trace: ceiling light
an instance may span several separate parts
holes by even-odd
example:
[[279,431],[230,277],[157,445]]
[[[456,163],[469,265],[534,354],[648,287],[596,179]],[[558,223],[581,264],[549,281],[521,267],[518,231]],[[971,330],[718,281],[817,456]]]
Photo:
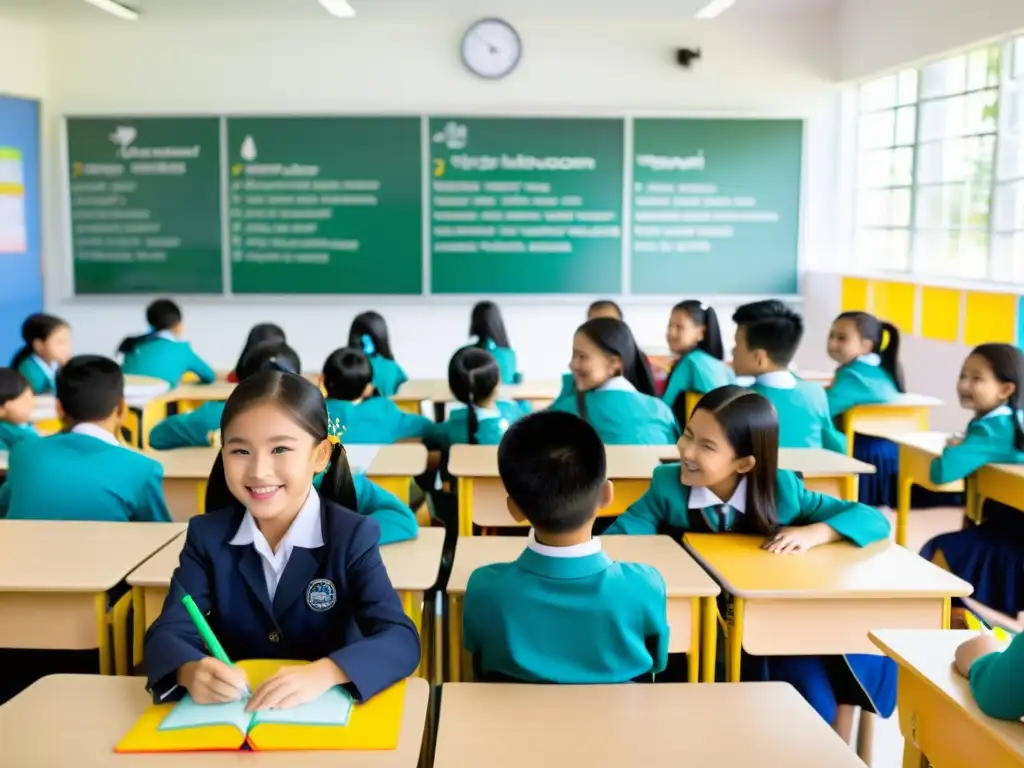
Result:
[[114,0],[86,0],[86,2],[113,15],[125,20],[133,21],[139,19],[139,12]]
[[352,18],[356,16],[356,10],[345,0],[318,0],[325,10],[332,15],[338,18]]
[[711,0],[707,4],[696,13],[696,18],[706,20],[715,18],[727,10],[735,4],[736,0]]

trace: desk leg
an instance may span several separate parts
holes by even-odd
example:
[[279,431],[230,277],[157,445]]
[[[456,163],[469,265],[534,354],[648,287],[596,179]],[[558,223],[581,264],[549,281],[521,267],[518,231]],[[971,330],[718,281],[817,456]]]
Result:
[[913,485],[912,478],[904,477],[901,470],[898,477],[897,511],[896,518],[896,544],[906,547],[910,508],[911,506],[911,493]]
[[702,669],[701,682],[708,683],[714,683],[717,651],[717,643],[718,615],[717,598],[712,596],[701,598],[702,605],[700,614],[701,634],[701,663]]
[[107,596],[105,592],[96,595],[94,599],[99,658],[99,674],[108,675],[112,674],[112,652],[110,640],[110,628],[107,604]]
[[457,596],[449,595],[449,609],[448,613],[449,629],[448,635],[449,641],[449,682],[461,682],[462,677],[461,670],[462,648],[462,610],[461,601]]
[[687,681],[692,684],[700,681],[700,668],[702,628],[700,619],[701,613],[701,599],[694,596],[691,600],[691,634],[690,647],[687,657]]
[[197,496],[196,503],[196,514],[205,514],[206,495],[208,480],[200,480],[196,482],[196,492]]
[[909,739],[905,739],[902,764],[902,768],[929,768],[929,762],[918,748]]
[[842,485],[844,496],[842,500],[856,502],[859,498],[859,476],[854,474],[848,474],[843,477]]
[[457,482],[458,504],[458,530],[460,536],[472,536],[473,504],[473,482],[471,478],[463,478],[459,477]]
[[726,675],[727,682],[740,682],[741,676],[741,662],[745,600],[739,597],[733,597],[729,620],[729,628],[727,642],[727,649],[728,653]]
[[418,671],[419,676],[427,680],[428,668],[427,661],[431,652],[430,639],[424,628],[422,607],[423,593],[419,592],[404,592],[399,592],[404,612],[413,623],[419,633],[421,644],[421,659]]
[[133,668],[141,664],[143,654],[144,636],[146,628],[145,617],[145,603],[144,588],[133,585],[132,590],[133,616],[133,640],[132,663]]
[[946,596],[943,601],[942,629],[949,630],[951,625],[952,598]]
[[130,674],[130,654],[127,644],[128,620],[128,613],[132,605],[133,594],[130,590],[122,596],[115,604],[110,613],[113,638],[114,664],[115,675],[124,676]]

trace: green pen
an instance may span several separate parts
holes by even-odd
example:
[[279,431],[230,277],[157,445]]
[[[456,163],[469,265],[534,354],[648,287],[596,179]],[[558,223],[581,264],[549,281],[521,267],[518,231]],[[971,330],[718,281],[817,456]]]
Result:
[[[184,594],[181,601],[213,657],[226,665],[233,666],[222,646],[200,610],[190,595]],[[247,684],[244,689],[245,696],[252,695]]]

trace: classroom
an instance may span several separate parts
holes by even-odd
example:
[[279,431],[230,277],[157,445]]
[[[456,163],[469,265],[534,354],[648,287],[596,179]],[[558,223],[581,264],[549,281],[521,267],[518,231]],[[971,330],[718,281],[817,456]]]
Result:
[[225,765],[231,752],[290,752],[288,765],[444,768],[567,764],[939,768],[1024,766],[1024,4],[1016,0],[107,0],[0,0],[0,768]]

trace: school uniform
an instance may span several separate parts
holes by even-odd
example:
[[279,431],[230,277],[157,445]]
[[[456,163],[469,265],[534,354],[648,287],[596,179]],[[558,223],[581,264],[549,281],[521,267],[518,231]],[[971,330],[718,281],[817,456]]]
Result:
[[139,341],[133,350],[125,355],[122,364],[122,369],[126,375],[136,375],[152,377],[164,380],[172,387],[178,386],[185,374],[190,372],[196,375],[202,384],[215,382],[216,375],[213,369],[193,351],[189,342],[179,339],[169,332],[163,331]]
[[[1024,609],[1024,512],[990,500],[985,502],[982,523],[963,530],[940,535],[929,541],[921,551],[921,556],[948,566],[950,571],[975,586],[972,597],[987,606],[1012,616]],[[1015,415],[1009,406],[1002,406],[970,422],[963,440],[959,445],[946,447],[941,456],[934,459],[930,467],[930,479],[934,484],[943,484],[966,478],[988,463],[1024,464],[1024,452],[1015,449],[1014,437],[1019,414]]]
[[17,368],[18,372],[22,374],[28,382],[34,394],[56,394],[56,377],[59,367],[56,363],[48,363],[37,355],[32,354],[20,363]]
[[[781,680],[793,684],[827,722],[833,723],[838,703],[863,705],[887,718],[895,707],[896,665],[885,657],[855,654],[838,657],[799,656],[793,657],[751,657],[744,660],[742,675],[745,680]],[[721,500],[707,488],[684,486],[680,478],[680,463],[656,467],[648,491],[612,524],[605,534],[653,534],[667,532],[677,535],[686,531],[705,533],[728,532],[755,533],[754,524],[746,509],[746,479],[742,478],[730,500]],[[848,502],[807,490],[794,472],[780,470],[777,475],[775,502],[780,526],[799,526],[822,522],[859,547],[889,537],[890,527],[886,517],[876,510],[855,502]]]
[[695,348],[680,358],[672,368],[662,400],[672,408],[678,397],[688,392],[704,394],[714,389],[735,383],[735,376],[732,370],[720,360],[698,348]]
[[476,444],[483,445],[498,445],[510,425],[529,412],[515,402],[498,400],[493,408],[487,409],[469,406],[453,410],[446,421],[429,425],[423,436],[424,445],[431,451],[447,451],[455,444],[470,444],[468,418],[468,407],[474,407],[477,419]]
[[[596,389],[584,393],[585,419],[595,428],[605,445],[663,445],[676,443],[680,435],[680,428],[670,407],[657,398],[640,393],[628,380],[620,376],[611,379]],[[551,410],[570,413],[580,416],[576,392],[566,395],[562,395],[551,405]]]
[[390,444],[410,438],[421,438],[433,422],[422,415],[405,413],[390,399],[382,396],[369,398],[358,402],[328,399],[327,406],[331,421],[343,429],[343,442],[347,444]]
[[770,400],[778,413],[780,448],[821,448],[842,453],[846,453],[846,438],[834,426],[824,389],[818,384],[801,380],[788,370],[774,371],[757,376],[750,388]]
[[972,693],[980,709],[988,716],[1006,720],[1019,720],[1024,717],[1024,667],[1024,635],[1017,635],[1005,650],[985,655],[975,661],[969,671],[969,680]]
[[9,451],[17,444],[26,439],[39,439],[40,435],[31,424],[15,424],[8,422],[0,421],[0,450]]
[[167,450],[188,447],[202,447],[211,445],[210,433],[219,432],[221,419],[225,406],[224,402],[210,401],[204,403],[195,410],[186,414],[171,416],[158,423],[151,431],[149,437],[149,446],[156,450]]
[[[517,384],[521,378],[518,373],[517,355],[514,350],[508,347],[500,347],[492,339],[486,339],[482,346],[493,356],[499,367],[502,384]],[[471,340],[470,345],[480,345],[479,340],[475,337]]]
[[377,354],[370,354],[369,358],[372,366],[372,385],[383,397],[390,397],[396,395],[401,385],[408,381],[408,377],[400,365],[393,360]]
[[361,471],[353,471],[353,480],[356,493],[357,510],[359,514],[373,519],[380,527],[379,544],[384,545],[414,539],[418,536],[419,526],[413,511],[397,497],[371,480]]
[[643,564],[614,562],[603,550],[600,537],[572,547],[550,547],[538,543],[531,529],[525,550],[514,562],[493,564],[479,568],[471,574],[465,593],[463,613],[463,640],[466,651],[474,655],[482,678],[565,684],[622,683],[663,670],[667,664],[669,632],[666,614],[666,586],[658,570]]
[[146,521],[169,522],[171,518],[166,505],[162,489],[163,467],[152,459],[118,444],[114,435],[93,424],[82,423],[69,431],[37,440],[22,440],[10,451],[7,481],[0,489],[0,517],[11,519],[79,521]]
[[313,661],[328,657],[352,680],[345,686],[357,701],[364,701],[413,673],[420,659],[418,631],[404,613],[379,554],[379,525],[320,497],[312,490],[275,553],[271,550],[251,515],[239,505],[191,518],[185,543],[161,614],[146,633],[144,648],[149,688],[156,703],[178,700],[186,691],[175,682],[178,668],[209,655],[200,636],[180,601],[183,594],[192,595],[230,659],[281,659]]

